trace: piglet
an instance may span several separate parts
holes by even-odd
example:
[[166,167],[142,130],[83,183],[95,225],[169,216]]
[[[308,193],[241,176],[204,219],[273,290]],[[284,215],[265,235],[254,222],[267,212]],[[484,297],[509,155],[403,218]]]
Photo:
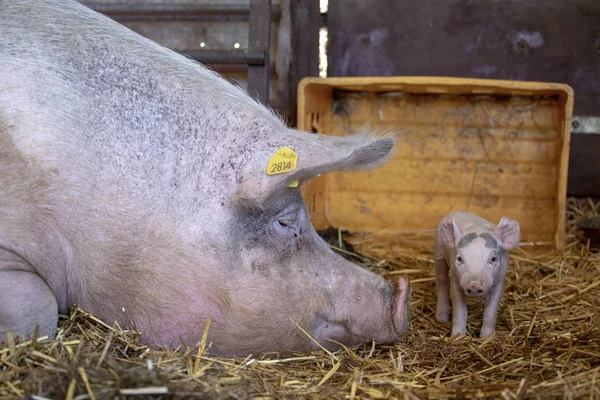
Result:
[[471,212],[458,211],[447,214],[441,219],[436,231],[435,244],[435,269],[437,280],[437,297],[436,318],[443,322],[449,322],[450,306],[449,298],[453,306],[452,336],[459,334],[466,335],[467,309],[466,297],[485,297],[485,306],[480,338],[487,338],[494,332],[499,304],[503,294],[504,280],[509,264],[509,251],[516,247],[520,240],[520,227],[518,222],[503,216],[497,226]]

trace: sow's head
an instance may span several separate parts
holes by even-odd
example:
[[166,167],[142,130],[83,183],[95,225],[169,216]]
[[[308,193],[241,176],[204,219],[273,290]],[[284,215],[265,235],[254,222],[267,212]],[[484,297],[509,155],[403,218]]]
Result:
[[[378,137],[362,134],[340,137],[287,130],[282,134],[265,139],[246,161],[238,176],[230,203],[232,212],[228,229],[230,242],[235,244],[225,256],[233,274],[227,283],[230,297],[223,312],[222,326],[229,334],[213,337],[214,350],[228,349],[228,353],[240,353],[289,350],[302,351],[320,348],[335,349],[341,344],[349,346],[371,341],[393,342],[408,329],[410,286],[408,279],[401,276],[394,284],[346,260],[334,253],[313,228],[302,197],[300,188],[303,183],[319,175],[334,171],[366,170],[381,166],[391,157],[395,141],[394,137]],[[310,334],[314,342],[302,330]]]

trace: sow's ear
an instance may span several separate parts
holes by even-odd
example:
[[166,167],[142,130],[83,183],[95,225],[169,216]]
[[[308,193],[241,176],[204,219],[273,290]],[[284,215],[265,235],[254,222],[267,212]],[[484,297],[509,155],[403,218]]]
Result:
[[445,216],[441,222],[441,232],[443,241],[447,244],[451,246],[458,246],[459,242],[463,236],[463,233],[454,220],[452,214],[448,214],[450,215]]
[[500,245],[506,250],[511,250],[515,248],[518,244],[520,240],[520,226],[518,222],[506,217],[502,217],[500,221],[494,230],[494,234],[500,241]]
[[[258,150],[251,163],[246,167],[236,194],[237,200],[243,204],[249,202],[259,207],[272,195],[291,186],[297,186],[319,175],[334,171],[367,170],[382,166],[394,156],[392,150],[395,144],[395,135],[390,135],[377,137],[367,134],[357,134],[342,137],[308,133],[294,130],[289,130],[272,142],[278,145]],[[267,166],[270,158],[282,147],[287,147],[293,150],[297,155],[296,168],[286,173],[267,175]]]

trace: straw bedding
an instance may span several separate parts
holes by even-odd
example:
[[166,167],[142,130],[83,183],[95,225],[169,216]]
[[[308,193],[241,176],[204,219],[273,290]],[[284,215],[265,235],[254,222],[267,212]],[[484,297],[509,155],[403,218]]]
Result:
[[487,340],[477,339],[481,322],[482,302],[469,302],[468,330],[474,337],[450,339],[450,326],[435,320],[435,280],[430,249],[410,251],[388,240],[362,236],[343,237],[352,247],[338,250],[347,257],[391,279],[401,273],[410,275],[413,292],[411,303],[412,318],[411,330],[394,344],[346,348],[335,353],[318,352],[285,358],[276,354],[238,359],[214,358],[205,353],[210,344],[203,341],[200,350],[152,351],[138,344],[136,333],[109,326],[78,309],[61,318],[56,341],[40,338],[22,343],[11,342],[0,349],[0,399],[25,398],[79,399],[138,398],[337,398],[341,399],[382,398],[420,399],[425,398],[496,398],[505,399],[600,398],[600,255],[589,250],[574,225],[583,216],[597,215],[600,204],[588,199],[568,199],[569,244],[561,251],[524,246],[513,251],[503,300],[500,308],[496,334]]

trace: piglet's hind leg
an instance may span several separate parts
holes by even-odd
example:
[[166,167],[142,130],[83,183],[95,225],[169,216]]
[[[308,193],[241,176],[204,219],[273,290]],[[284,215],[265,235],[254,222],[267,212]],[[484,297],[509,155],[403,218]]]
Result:
[[440,321],[447,323],[449,322],[450,309],[449,288],[449,268],[445,259],[436,260],[434,265],[436,274],[437,297],[436,318]]
[[6,342],[7,332],[12,331],[15,336],[25,336],[33,334],[37,325],[39,325],[39,335],[54,338],[58,319],[58,309],[55,295],[45,281],[27,265],[23,265],[23,261],[15,261],[17,257],[3,250],[0,255],[0,342]]

